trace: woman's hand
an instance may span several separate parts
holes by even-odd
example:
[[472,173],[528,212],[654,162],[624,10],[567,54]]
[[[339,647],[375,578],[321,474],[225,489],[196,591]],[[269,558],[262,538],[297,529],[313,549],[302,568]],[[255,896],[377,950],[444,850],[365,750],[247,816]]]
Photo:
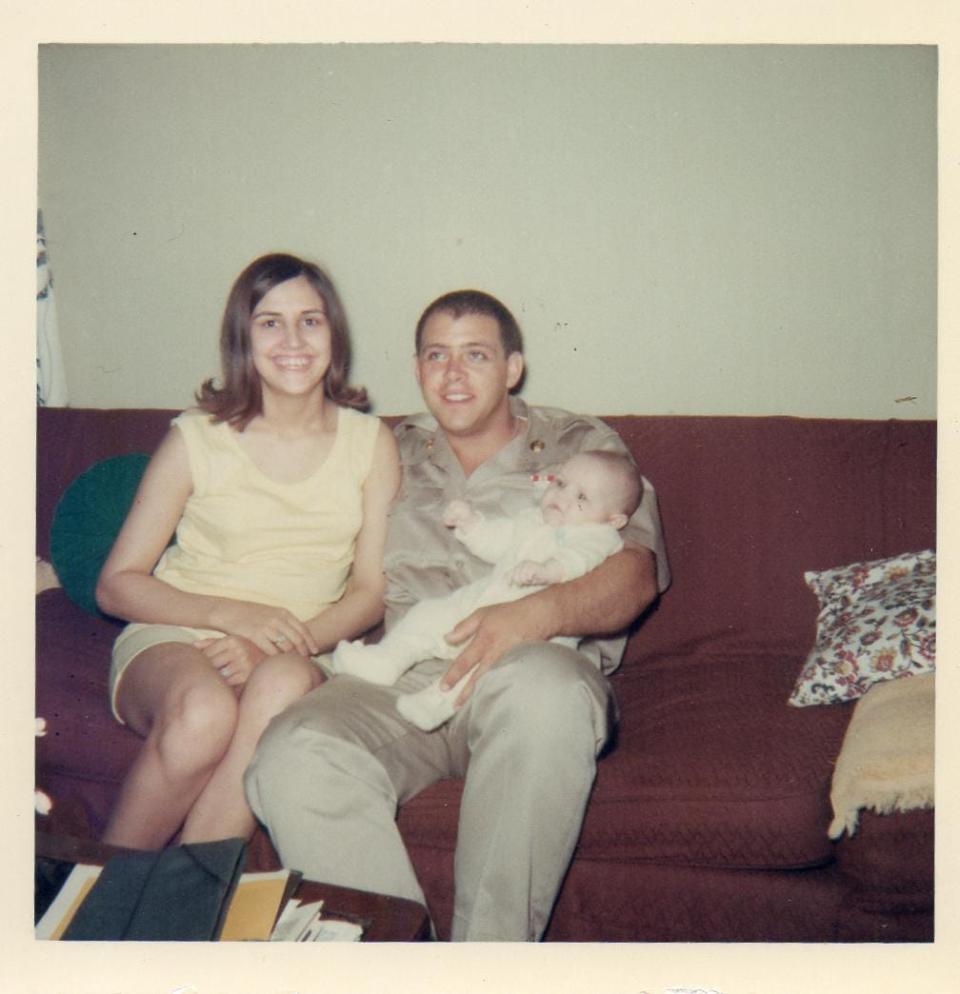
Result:
[[229,686],[240,687],[246,683],[254,667],[266,658],[266,654],[255,644],[240,636],[227,635],[199,640],[192,645],[203,653]]
[[248,602],[224,600],[216,609],[212,627],[229,635],[239,636],[251,642],[267,656],[292,651],[305,656],[315,656],[321,649],[306,624],[286,609]]

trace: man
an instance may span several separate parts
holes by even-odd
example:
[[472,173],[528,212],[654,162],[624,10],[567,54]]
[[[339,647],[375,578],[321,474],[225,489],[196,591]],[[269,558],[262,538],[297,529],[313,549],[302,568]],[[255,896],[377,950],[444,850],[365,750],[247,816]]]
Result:
[[[268,829],[283,862],[314,879],[424,901],[395,822],[396,807],[444,776],[465,778],[455,864],[454,940],[535,940],[541,938],[580,831],[599,752],[607,739],[611,692],[605,676],[619,664],[625,629],[670,582],[654,493],[646,480],[643,501],[623,533],[625,548],[589,574],[513,602],[481,608],[457,625],[447,639],[466,648],[452,663],[435,660],[419,663],[390,688],[347,676],[337,676],[297,703],[269,726],[246,777],[250,806]],[[442,511],[451,499],[465,499],[475,510],[511,515],[536,500],[532,480],[583,449],[624,449],[615,433],[598,421],[551,409],[529,407],[511,395],[525,371],[520,333],[512,314],[499,300],[478,291],[457,291],[433,301],[417,324],[416,374],[429,414],[411,417],[397,426],[404,481],[391,513],[385,559],[387,628],[413,604],[479,579],[491,567],[470,555],[442,524]],[[445,670],[447,686],[472,670],[453,720],[434,732],[423,732],[401,718],[394,705],[399,694],[423,688]],[[546,641],[556,635],[585,636],[578,651]]]

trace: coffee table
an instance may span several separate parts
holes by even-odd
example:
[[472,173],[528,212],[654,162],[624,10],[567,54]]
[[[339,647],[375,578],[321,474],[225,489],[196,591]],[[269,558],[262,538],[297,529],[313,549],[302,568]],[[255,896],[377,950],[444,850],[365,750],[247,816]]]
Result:
[[[430,925],[426,909],[415,901],[303,879],[294,892],[294,898],[306,902],[324,900],[324,915],[331,918],[341,918],[361,924],[364,930],[361,941],[413,942],[430,940]],[[97,841],[37,831],[35,838],[35,862],[74,864],[81,863],[103,866],[112,856],[126,851]]]

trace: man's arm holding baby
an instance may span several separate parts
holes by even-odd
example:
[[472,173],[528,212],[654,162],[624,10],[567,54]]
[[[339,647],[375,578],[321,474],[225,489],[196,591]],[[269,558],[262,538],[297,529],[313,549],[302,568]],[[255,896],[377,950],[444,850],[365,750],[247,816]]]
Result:
[[446,639],[454,645],[470,642],[444,675],[443,684],[449,688],[472,669],[472,675],[458,698],[458,706],[468,699],[477,680],[512,648],[524,642],[545,641],[557,636],[612,635],[622,631],[654,601],[657,595],[656,560],[652,550],[629,544],[589,573],[570,581],[553,585],[517,601],[480,608],[457,625]]

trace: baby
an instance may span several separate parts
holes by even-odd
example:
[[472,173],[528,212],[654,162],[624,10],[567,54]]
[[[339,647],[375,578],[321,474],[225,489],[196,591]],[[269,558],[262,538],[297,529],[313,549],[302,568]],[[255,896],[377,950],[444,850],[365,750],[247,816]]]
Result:
[[[638,505],[642,492],[641,478],[630,458],[621,453],[591,449],[575,456],[564,463],[550,480],[539,505],[510,518],[486,519],[463,501],[452,501],[444,511],[444,522],[474,555],[494,565],[491,575],[442,597],[425,600],[414,606],[376,645],[341,640],[333,654],[330,669],[337,674],[347,673],[381,685],[392,685],[413,664],[424,659],[456,657],[463,649],[447,643],[444,636],[478,607],[518,599],[544,586],[581,576],[623,547],[619,533]],[[396,707],[405,718],[428,732],[453,716],[458,693],[469,677],[469,673],[449,690],[441,689],[439,679],[421,691],[400,696]],[[555,638],[556,642],[576,647],[579,639]]]

